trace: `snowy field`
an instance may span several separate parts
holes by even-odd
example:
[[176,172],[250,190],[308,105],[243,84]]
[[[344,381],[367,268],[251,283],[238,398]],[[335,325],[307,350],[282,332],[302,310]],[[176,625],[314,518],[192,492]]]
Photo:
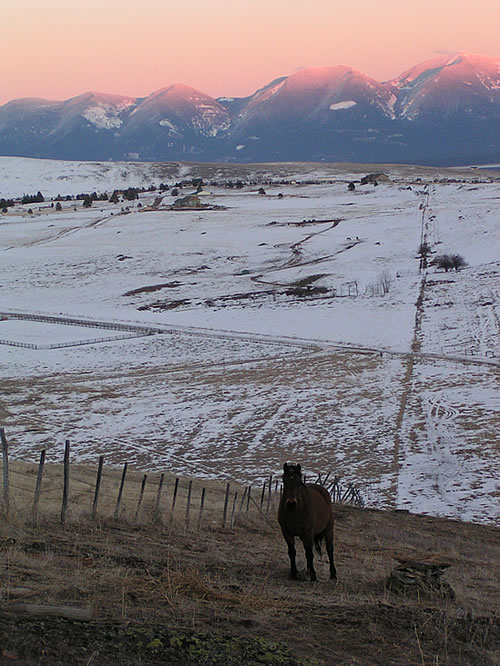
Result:
[[[371,171],[364,165],[227,165],[74,163],[0,157],[0,198],[42,191],[45,196],[108,191],[204,176],[203,202],[220,208],[212,210],[167,210],[174,199],[168,191],[156,210],[148,210],[160,192],[143,193],[136,202],[96,202],[87,210],[77,201],[63,201],[59,212],[45,204],[17,205],[0,216],[1,287],[0,311],[155,326],[156,335],[49,349],[26,349],[0,344],[0,417],[15,457],[36,461],[40,448],[47,447],[49,461],[61,460],[63,439],[71,439],[74,460],[93,462],[103,452],[110,463],[129,462],[141,468],[252,482],[278,473],[284,460],[299,460],[310,473],[327,471],[360,485],[368,504],[487,522],[498,521],[499,436],[498,395],[500,264],[499,260],[500,182],[498,176],[471,170],[385,166],[389,181],[347,189],[347,183]],[[118,331],[8,319],[0,321],[0,339],[48,346],[123,335]],[[433,267],[420,271],[417,249],[424,238],[434,254],[459,253],[468,263],[462,271],[446,273]],[[243,189],[229,189],[222,181],[242,179]],[[178,196],[194,192],[185,185]],[[261,182],[267,194],[257,194]]]

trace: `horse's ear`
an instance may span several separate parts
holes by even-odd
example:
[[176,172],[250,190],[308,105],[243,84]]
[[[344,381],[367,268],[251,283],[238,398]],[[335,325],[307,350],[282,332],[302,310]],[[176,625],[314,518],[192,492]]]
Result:
[[299,472],[300,474],[301,470],[301,465],[299,464],[296,465],[297,472]]
[[288,463],[285,462],[283,466],[284,473],[285,472],[286,472],[288,468]]

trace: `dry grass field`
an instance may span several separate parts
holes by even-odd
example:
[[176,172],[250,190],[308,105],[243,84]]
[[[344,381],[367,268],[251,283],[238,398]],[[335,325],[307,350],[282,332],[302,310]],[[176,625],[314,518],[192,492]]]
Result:
[[[223,664],[472,664],[498,664],[500,652],[500,623],[498,615],[498,568],[500,544],[498,528],[411,514],[335,505],[337,584],[329,582],[327,558],[317,560],[318,584],[305,581],[303,549],[298,548],[300,581],[289,581],[286,548],[275,519],[276,496],[261,506],[257,489],[248,512],[238,498],[233,520],[221,527],[226,484],[198,480],[192,484],[193,504],[188,525],[186,521],[187,479],[180,479],[176,510],[171,514],[173,479],[166,477],[158,517],[152,514],[158,487],[158,475],[149,475],[140,514],[135,518],[142,474],[129,469],[119,518],[113,516],[121,470],[105,470],[98,514],[94,520],[90,518],[96,469],[74,467],[71,471],[69,512],[64,527],[59,520],[62,470],[57,466],[47,465],[39,516],[35,522],[31,510],[36,467],[11,462],[10,507],[0,526],[0,565],[2,573],[0,617],[0,664],[147,664],[164,663]],[[421,589],[419,593],[390,591],[385,582],[397,563],[395,557],[447,561],[444,579],[454,590],[455,598]],[[200,486],[206,487],[207,504],[200,530],[198,523]],[[243,489],[231,486],[229,514],[235,493]]]

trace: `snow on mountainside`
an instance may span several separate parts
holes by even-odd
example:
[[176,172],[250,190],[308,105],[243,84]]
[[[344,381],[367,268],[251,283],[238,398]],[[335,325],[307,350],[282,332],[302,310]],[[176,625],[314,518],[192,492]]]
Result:
[[99,129],[112,129],[120,127],[123,123],[121,116],[125,111],[137,102],[134,98],[124,96],[88,92],[71,99],[64,103],[62,114],[63,121],[70,121],[80,117],[86,120]]
[[[252,96],[239,115],[238,120],[258,116],[311,117],[320,114],[334,105],[349,101],[368,104],[378,108],[384,115],[391,116],[395,99],[391,89],[353,69],[345,66],[336,67],[306,68],[263,89]],[[353,104],[338,108],[352,108]]]
[[463,109],[468,113],[483,109],[486,104],[496,107],[496,113],[500,116],[500,59],[461,53],[452,57],[446,56],[427,61],[405,71],[398,77],[388,83],[398,89],[398,114],[403,118],[414,119],[418,114],[438,109],[448,113]]
[[132,112],[129,129],[141,123],[156,124],[167,128],[174,133],[181,134],[185,126],[204,136],[214,137],[229,128],[230,122],[230,114],[224,106],[211,97],[191,87],[181,84],[174,84],[154,92],[141,102]]

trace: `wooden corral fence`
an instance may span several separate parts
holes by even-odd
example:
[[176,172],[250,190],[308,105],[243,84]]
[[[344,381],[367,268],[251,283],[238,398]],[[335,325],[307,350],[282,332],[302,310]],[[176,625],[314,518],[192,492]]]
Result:
[[[99,457],[97,469],[84,465],[70,465],[71,445],[69,440],[65,440],[63,463],[46,465],[46,450],[41,450],[39,465],[22,461],[9,460],[9,448],[5,430],[0,427],[2,482],[1,507],[5,516],[10,513],[24,514],[32,521],[49,516],[58,518],[63,525],[67,520],[87,516],[94,520],[109,518],[124,519],[134,522],[157,521],[184,525],[186,529],[208,527],[231,528],[245,518],[258,518],[272,524],[281,493],[280,478],[269,477],[262,485],[246,485],[239,483],[180,477],[167,473],[145,473],[132,469],[127,462],[119,469],[104,464],[104,455]],[[342,484],[339,479],[328,474],[306,479],[319,482],[328,489],[334,502],[364,506],[363,499],[358,488],[352,484]]]

